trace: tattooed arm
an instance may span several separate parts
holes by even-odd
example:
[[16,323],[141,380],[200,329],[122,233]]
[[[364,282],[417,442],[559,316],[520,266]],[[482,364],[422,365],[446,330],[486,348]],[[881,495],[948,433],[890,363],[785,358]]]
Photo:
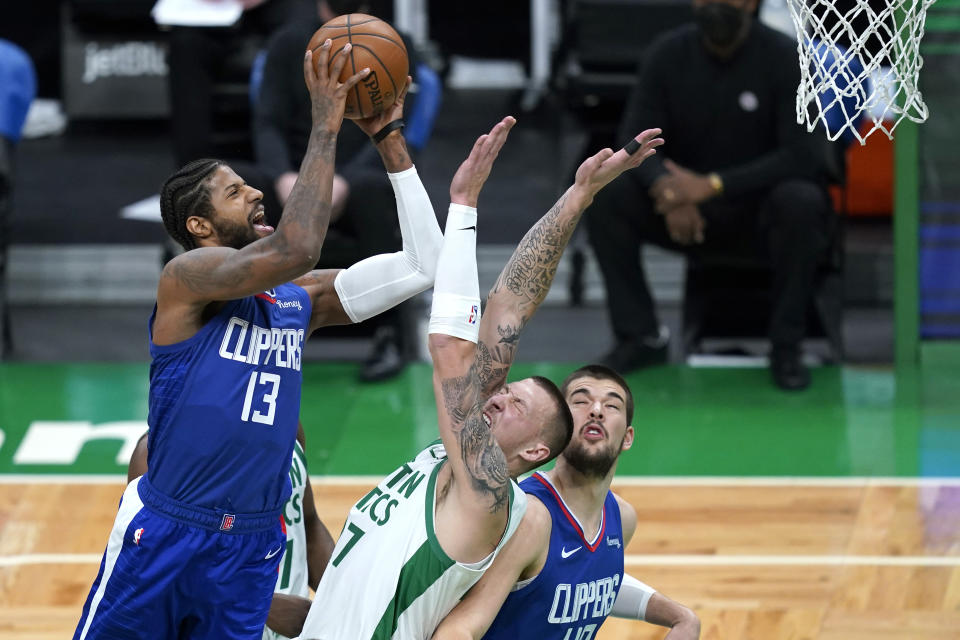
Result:
[[[158,304],[160,316],[169,308],[187,305],[202,305],[212,301],[238,298],[276,286],[303,274],[316,264],[329,222],[336,140],[342,121],[346,96],[351,88],[367,74],[368,70],[361,71],[342,84],[338,83],[338,75],[346,60],[350,47],[345,47],[335,59],[332,70],[328,72],[327,61],[331,45],[326,43],[314,52],[306,52],[304,60],[304,76],[311,97],[313,123],[308,146],[297,183],[288,201],[276,232],[238,249],[222,246],[207,246],[189,251],[170,261],[163,271],[158,290]],[[226,207],[246,208],[257,204],[257,193],[231,172],[227,180],[208,183],[211,201]],[[203,225],[207,220],[190,217],[187,224]],[[242,202],[235,206],[233,198],[244,198]]]
[[[431,334],[430,347],[435,366],[434,383],[437,400],[440,431],[448,456],[453,463],[453,474],[458,483],[472,498],[469,503],[478,506],[479,510],[495,516],[505,516],[505,509],[509,506],[510,476],[505,455],[498,445],[483,416],[483,407],[490,394],[483,391],[490,386],[489,378],[502,376],[498,368],[491,359],[488,347],[481,341],[476,347],[473,361],[466,372],[458,375],[452,364],[461,359],[463,341],[450,336]],[[493,526],[498,533],[502,533],[502,527]],[[505,368],[501,380],[506,378]]]
[[[475,257],[476,218],[473,209],[498,153],[516,120],[509,116],[496,125],[489,134],[480,137],[452,181],[450,191],[452,205],[447,224],[447,232],[438,264],[429,342],[434,368],[434,386],[437,403],[440,434],[447,452],[457,499],[444,502],[443,512],[438,511],[437,530],[444,548],[457,560],[473,561],[490,551],[482,546],[502,535],[509,498],[509,477],[505,458],[484,421],[482,410],[486,397],[481,393],[491,372],[491,362],[485,344],[474,345],[475,327],[471,337],[469,311],[474,304],[479,311],[479,293]],[[449,482],[441,488],[444,493],[450,488]]]
[[[520,332],[547,293],[561,254],[580,216],[600,188],[627,169],[639,165],[663,140],[654,139],[658,129],[640,135],[635,153],[603,151],[582,163],[575,184],[523,239],[488,298],[488,306],[481,321],[477,345],[449,335],[431,332],[430,347],[435,369],[434,380],[441,436],[451,462],[455,490],[459,498],[453,507],[437,508],[437,535],[448,554],[459,561],[474,561],[494,547],[503,532],[510,493],[508,463],[485,420],[484,405],[494,392],[503,387],[516,352]],[[476,173],[467,170],[473,158],[485,158],[487,142],[498,132],[496,127],[486,141],[482,136],[467,161],[461,167],[451,186],[451,201],[475,207],[479,191],[489,171]],[[449,487],[438,485],[438,505]],[[444,268],[438,267],[437,291]]]
[[510,366],[514,360],[521,331],[547,295],[561,257],[584,210],[591,204],[596,193],[623,172],[637,166],[664,141],[658,137],[660,129],[650,129],[634,138],[640,146],[630,155],[623,149],[615,153],[607,148],[584,161],[577,171],[575,182],[554,205],[526,234],[511,257],[488,295],[487,304],[480,327],[480,348],[485,348],[490,363],[487,369],[490,373],[481,391],[488,395],[504,384]]

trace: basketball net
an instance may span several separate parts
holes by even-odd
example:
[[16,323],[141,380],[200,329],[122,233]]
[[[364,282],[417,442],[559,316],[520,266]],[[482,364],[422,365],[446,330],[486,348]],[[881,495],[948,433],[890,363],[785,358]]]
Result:
[[[934,0],[886,0],[886,5],[879,11],[871,7],[867,0],[856,0],[855,5],[845,12],[835,7],[835,0],[788,0],[792,20],[797,30],[801,77],[796,100],[797,123],[806,125],[808,131],[813,131],[818,122],[823,123],[829,139],[856,137],[863,144],[869,135],[879,129],[892,139],[894,129],[904,117],[918,123],[926,120],[928,112],[918,87],[918,75],[923,62],[919,49],[927,10]],[[854,20],[867,23],[867,28],[854,30]],[[837,41],[849,42],[849,48],[844,48]]]

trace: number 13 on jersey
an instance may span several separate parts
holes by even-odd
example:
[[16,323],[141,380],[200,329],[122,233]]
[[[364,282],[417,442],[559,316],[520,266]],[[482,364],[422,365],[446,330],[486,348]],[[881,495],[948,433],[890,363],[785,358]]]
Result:
[[[281,378],[278,374],[256,371],[251,372],[250,378],[247,387],[241,417],[242,421],[251,421],[263,424],[273,425],[276,408],[276,404]],[[253,410],[251,416],[251,410],[255,394],[262,409],[266,406],[266,414],[262,413],[259,408]]]

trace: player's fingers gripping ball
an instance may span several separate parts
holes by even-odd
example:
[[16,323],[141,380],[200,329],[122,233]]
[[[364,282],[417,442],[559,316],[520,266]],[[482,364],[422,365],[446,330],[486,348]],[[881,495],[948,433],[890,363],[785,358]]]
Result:
[[353,46],[338,79],[342,83],[365,67],[370,67],[370,73],[355,86],[347,97],[344,116],[350,119],[361,119],[376,115],[392,105],[404,87],[409,69],[407,51],[401,38],[389,24],[373,16],[356,13],[336,17],[323,25],[313,35],[308,45],[309,49],[315,51],[328,37],[332,42],[328,63],[331,69],[337,55],[348,42]]

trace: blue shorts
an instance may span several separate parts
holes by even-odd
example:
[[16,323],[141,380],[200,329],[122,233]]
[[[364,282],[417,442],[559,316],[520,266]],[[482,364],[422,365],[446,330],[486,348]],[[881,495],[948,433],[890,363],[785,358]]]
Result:
[[100,568],[86,601],[73,640],[101,639],[120,640],[167,638],[198,639],[260,639],[271,602],[286,536],[279,514],[225,514],[176,503],[152,490],[144,476],[131,482],[125,490]]

